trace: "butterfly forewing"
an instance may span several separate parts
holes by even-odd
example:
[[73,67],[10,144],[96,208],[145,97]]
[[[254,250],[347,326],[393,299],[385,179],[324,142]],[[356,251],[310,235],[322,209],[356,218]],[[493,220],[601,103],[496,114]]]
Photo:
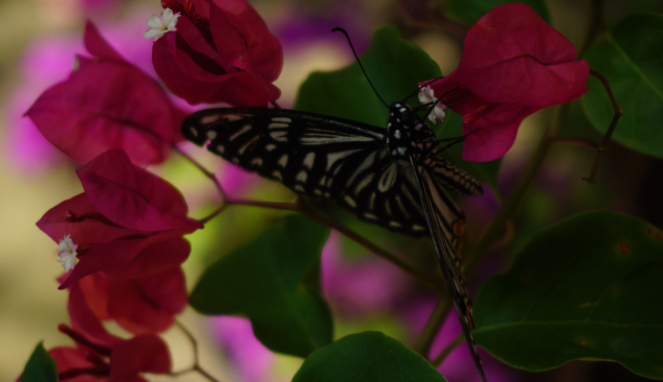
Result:
[[422,235],[426,233],[426,225],[417,194],[417,186],[407,161],[391,157],[386,143],[385,129],[346,120],[297,111],[278,109],[238,108],[221,108],[200,111],[187,118],[183,125],[183,134],[191,141],[200,145],[208,141],[208,150],[260,175],[279,181],[297,193],[319,198],[333,199],[367,221],[382,225],[393,230]]

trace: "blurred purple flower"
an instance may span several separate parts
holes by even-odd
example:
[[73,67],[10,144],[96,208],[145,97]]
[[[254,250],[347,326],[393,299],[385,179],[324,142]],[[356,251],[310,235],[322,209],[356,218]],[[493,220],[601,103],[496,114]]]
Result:
[[388,262],[375,256],[371,256],[352,262],[343,259],[340,250],[340,235],[333,231],[322,252],[322,286],[326,299],[345,316],[360,317],[375,314],[381,314],[395,310],[397,303],[409,290],[408,276]]
[[225,316],[217,316],[210,320],[212,334],[222,346],[226,350],[230,363],[242,379],[243,381],[252,382],[275,381],[276,380],[269,377],[276,356],[254,337],[251,324],[249,320],[241,317]]
[[[438,369],[447,380],[456,382],[477,381],[478,375],[471,355],[466,344],[462,343],[453,350],[445,359]],[[429,357],[434,358],[450,343],[456,339],[462,333],[459,319],[452,308],[431,347]],[[435,299],[421,299],[412,303],[411,308],[405,309],[405,320],[413,330],[414,335],[418,335],[423,328],[435,305]],[[479,352],[487,379],[493,382],[513,382],[517,374],[510,368],[493,357],[483,349],[479,348]]]

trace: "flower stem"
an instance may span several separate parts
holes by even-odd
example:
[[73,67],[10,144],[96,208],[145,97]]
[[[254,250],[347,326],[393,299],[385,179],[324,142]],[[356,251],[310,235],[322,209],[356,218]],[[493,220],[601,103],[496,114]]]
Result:
[[175,376],[190,372],[195,371],[202,375],[212,382],[221,382],[212,376],[199,365],[199,355],[197,342],[195,338],[191,332],[182,324],[176,320],[175,323],[178,327],[187,337],[191,343],[193,349],[194,363],[192,367],[183,371],[170,373],[171,375]]
[[599,31],[602,27],[602,17],[604,6],[604,0],[591,0],[591,13],[585,38],[581,48],[578,53],[578,57],[583,57],[586,52],[590,49],[596,39]]
[[440,354],[436,358],[432,363],[433,366],[438,367],[451,352],[460,344],[465,341],[465,338],[463,333],[461,333],[456,339],[447,345]]
[[303,198],[298,197],[294,204],[297,206],[297,211],[317,222],[328,227],[336,230],[362,246],[369,251],[390,262],[402,270],[411,275],[423,283],[441,293],[445,290],[444,283],[436,277],[432,277],[411,266],[393,254],[379,247],[367,239],[358,234],[347,227],[339,223],[326,218],[309,207]]
[[449,298],[448,291],[445,290],[441,296],[426,324],[422,332],[412,348],[415,351],[427,359],[433,342],[443,323],[451,307],[451,299]]
[[610,140],[619,119],[623,114],[623,110],[618,106],[608,82],[606,78],[599,73],[593,70],[590,70],[590,74],[598,78],[601,82],[609,97],[614,110],[613,118],[600,144],[597,148],[597,152],[590,176],[587,178],[583,178],[590,184],[596,184],[595,178],[598,172],[599,166],[605,151],[605,149]]

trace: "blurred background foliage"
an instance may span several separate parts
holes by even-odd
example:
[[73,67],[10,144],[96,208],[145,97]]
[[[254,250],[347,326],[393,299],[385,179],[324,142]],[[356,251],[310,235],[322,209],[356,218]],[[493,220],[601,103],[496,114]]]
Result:
[[[142,37],[147,17],[162,11],[157,0],[1,0],[0,9],[0,240],[3,246],[0,263],[0,381],[15,379],[37,343],[43,340],[47,348],[70,343],[56,328],[58,323],[67,322],[66,293],[57,290],[56,277],[61,274],[54,243],[34,225],[47,209],[82,191],[73,171],[75,165],[48,145],[21,115],[45,88],[65,78],[73,66],[75,53],[83,53],[81,39],[84,22],[88,17],[123,55],[152,74],[149,41]],[[298,87],[313,70],[336,70],[354,61],[344,38],[329,31],[336,26],[347,28],[359,52],[367,48],[373,30],[386,23],[397,27],[402,36],[421,47],[438,63],[444,75],[454,70],[460,60],[463,33],[478,16],[462,12],[462,1],[393,0],[257,0],[251,2],[284,46],[284,69],[276,84],[284,92],[279,102],[283,107],[293,107]],[[659,227],[663,226],[663,162],[611,143],[594,187],[581,180],[589,174],[595,152],[583,146],[559,145],[550,152],[513,225],[507,245],[485,257],[470,282],[471,293],[488,275],[505,270],[513,257],[535,231],[580,212],[602,207],[637,216]],[[323,252],[323,290],[332,307],[336,338],[362,330],[378,330],[412,344],[435,300],[434,295],[380,259],[371,256],[355,244],[333,233]],[[202,365],[225,381],[288,381],[302,361],[269,353],[252,336],[249,323],[241,318],[205,318],[188,309],[181,320],[193,330],[202,347]],[[280,212],[233,206],[204,229],[191,236],[194,251],[185,265],[190,288],[209,264],[258,235]],[[487,367],[495,375],[490,381],[565,381],[642,380],[615,363],[574,361],[546,373],[528,373],[501,365],[483,353]],[[216,192],[210,183],[176,155],[163,166],[150,169],[170,180],[184,193],[194,217],[201,217],[214,208]],[[291,200],[293,194],[276,183],[261,180],[203,153],[198,158],[219,174],[229,194],[264,200]],[[515,144],[501,163],[498,186],[506,194],[538,141],[551,110],[544,110],[525,120]],[[591,0],[546,0],[550,23],[578,47],[586,29]],[[499,196],[489,192],[483,197],[459,200],[467,215],[469,240],[478,235],[497,209]],[[630,14],[663,11],[662,0],[607,0],[603,11],[608,28]],[[392,235],[379,228],[358,223],[338,211],[332,211],[386,247],[393,240],[402,248],[427,248],[428,242]],[[577,101],[572,104],[562,135],[600,139]],[[443,374],[451,381],[476,380],[475,370],[465,355],[451,355],[442,366]],[[173,329],[165,336],[171,347],[176,370],[188,366],[191,360],[191,349],[183,335]],[[441,330],[446,342],[455,337],[455,317]],[[434,267],[432,257],[411,260]],[[175,380],[168,377],[150,378],[154,380]],[[486,11],[495,4],[485,1]],[[460,346],[455,353],[468,351]]]

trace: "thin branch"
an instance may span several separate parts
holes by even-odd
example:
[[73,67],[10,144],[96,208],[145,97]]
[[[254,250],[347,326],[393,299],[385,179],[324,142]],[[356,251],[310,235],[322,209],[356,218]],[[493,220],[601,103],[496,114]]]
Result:
[[191,343],[193,349],[194,363],[192,367],[183,371],[170,373],[171,375],[175,376],[190,372],[195,371],[202,375],[212,382],[221,382],[212,376],[199,365],[199,356],[198,345],[196,340],[192,333],[182,324],[176,320],[175,323],[180,329],[187,337]]
[[307,205],[303,198],[298,197],[295,203],[297,206],[297,211],[317,222],[328,227],[336,230],[365,248],[395,265],[399,268],[413,276],[423,283],[442,293],[445,289],[444,284],[438,278],[434,278],[421,272],[417,269],[411,266],[393,254],[377,246],[368,240],[340,223],[330,220],[316,212]]
[[228,205],[234,205],[254,207],[268,208],[272,209],[296,211],[297,207],[295,203],[279,202],[268,202],[251,200],[230,199],[226,200]]
[[612,104],[614,111],[613,118],[602,140],[600,145],[597,149],[596,157],[589,178],[583,178],[590,184],[596,184],[595,178],[598,172],[599,166],[607,146],[616,127],[618,120],[623,114],[623,110],[618,106],[608,82],[606,78],[599,73],[591,69],[589,73],[596,77],[600,80],[608,95]]
[[443,323],[451,307],[452,301],[449,297],[448,291],[445,289],[429,318],[422,332],[416,342],[413,346],[412,349],[427,359],[433,342]]
[[570,103],[555,106],[552,120],[546,127],[540,142],[532,155],[526,164],[511,192],[504,202],[491,222],[482,235],[476,245],[472,247],[468,254],[464,257],[466,273],[469,273],[478,263],[480,259],[493,245],[504,233],[508,226],[508,222],[512,219],[521,204],[524,197],[534,179],[550,148],[554,138],[557,134],[568,111]]
[[451,352],[459,345],[465,341],[465,338],[462,332],[457,338],[448,345],[443,350],[433,361],[432,364],[434,367],[438,367]]
[[191,332],[182,324],[177,320],[175,320],[175,323],[178,328],[185,334],[191,343],[192,344],[194,360],[194,367],[199,364],[198,363],[199,359],[198,357],[199,355],[197,342],[195,338]]
[[173,150],[177,152],[191,163],[203,173],[207,177],[212,180],[220,195],[221,199],[221,206],[209,215],[199,220],[200,222],[204,224],[211,220],[221,213],[227,206],[227,197],[220,183],[214,174],[208,170],[201,164],[192,157],[178,147],[173,144]]
[[602,26],[602,17],[604,6],[604,0],[591,0],[591,12],[590,19],[587,30],[585,38],[583,44],[578,53],[578,57],[583,57],[586,52],[590,49],[594,42]]
[[555,137],[552,141],[552,143],[572,144],[585,146],[591,148],[595,150],[599,150],[599,144],[591,140],[586,138],[576,137]]

